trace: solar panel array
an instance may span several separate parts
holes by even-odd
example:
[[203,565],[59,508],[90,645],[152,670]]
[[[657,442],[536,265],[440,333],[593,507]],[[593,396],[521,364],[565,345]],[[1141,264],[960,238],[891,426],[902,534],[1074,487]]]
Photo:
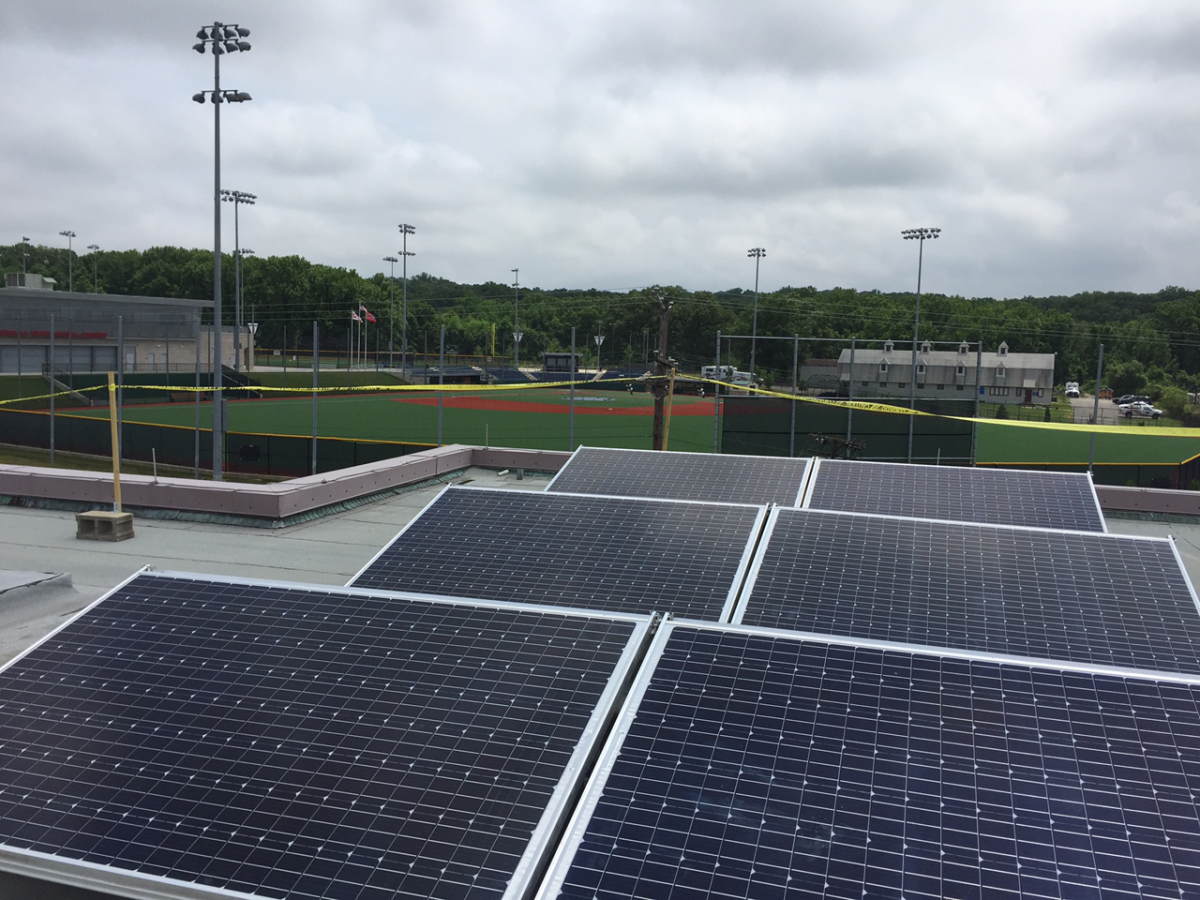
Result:
[[502,897],[554,802],[562,803],[592,731],[613,698],[647,624],[636,619],[420,601],[350,592],[141,574],[0,674],[0,844],[7,850],[87,864],[122,892],[132,881],[289,898]]
[[821,459],[816,465],[804,502],[806,508],[958,521],[1105,532],[1106,528],[1091,478],[1083,474],[958,467],[938,467],[904,464]]
[[[579,449],[545,494],[448,487],[343,589],[142,573],[0,673],[0,867],[80,884],[180,898],[230,895],[311,900],[687,897],[1181,897],[1200,892],[1200,606],[1170,541],[1109,536],[1086,478],[822,460],[811,475],[808,461]],[[982,513],[1005,521],[1053,523],[1053,529],[953,523]],[[892,516],[793,508],[803,494],[806,505],[849,504]],[[706,620],[665,622],[644,654],[653,612]]]
[[1200,610],[1169,540],[936,522],[779,508],[773,512],[765,548],[757,556],[737,620],[743,624],[994,653],[1200,674]]
[[727,619],[743,575],[765,510],[759,507],[450,487],[432,503],[350,582],[355,586],[623,612],[659,612],[714,621]]
[[759,504],[770,503],[793,506],[799,502],[811,462],[807,459],[690,453],[681,453],[586,447],[579,447],[546,489],[555,492]]
[[807,638],[713,630],[671,625],[643,694],[618,725],[623,741],[604,760],[551,877],[550,896],[581,900],[599,897],[789,897],[1179,898],[1200,892],[1200,740],[1200,687],[1196,684],[859,645]]

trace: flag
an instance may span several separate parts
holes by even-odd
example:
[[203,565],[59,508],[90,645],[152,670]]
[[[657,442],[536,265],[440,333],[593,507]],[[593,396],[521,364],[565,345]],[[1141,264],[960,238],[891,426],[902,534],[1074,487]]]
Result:
[[361,304],[359,309],[365,316],[367,322],[372,323],[376,323],[376,317],[372,314],[369,311],[365,306],[365,304]]
[[353,311],[351,313],[351,320],[362,323],[362,319],[360,317],[357,312]]
[[364,309],[366,320],[370,323],[376,323],[376,317],[368,311]]

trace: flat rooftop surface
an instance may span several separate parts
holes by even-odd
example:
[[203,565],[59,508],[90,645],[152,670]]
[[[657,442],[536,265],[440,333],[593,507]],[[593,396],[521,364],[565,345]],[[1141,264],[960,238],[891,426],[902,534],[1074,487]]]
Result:
[[[446,486],[438,483],[300,524],[278,529],[134,517],[134,539],[116,543],[77,540],[74,512],[0,506],[0,665],[147,565],[164,570],[343,586]],[[542,491],[550,476],[499,475],[495,470],[471,468],[448,483]]]

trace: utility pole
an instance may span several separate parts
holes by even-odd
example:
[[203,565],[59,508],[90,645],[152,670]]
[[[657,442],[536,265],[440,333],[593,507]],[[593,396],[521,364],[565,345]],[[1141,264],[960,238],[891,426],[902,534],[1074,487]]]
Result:
[[654,410],[652,446],[654,450],[662,450],[664,446],[665,422],[665,399],[668,391],[667,382],[671,362],[666,352],[669,328],[669,314],[674,300],[658,289],[654,289],[660,306],[660,319],[658,349],[656,356],[656,378],[652,389],[655,403]]

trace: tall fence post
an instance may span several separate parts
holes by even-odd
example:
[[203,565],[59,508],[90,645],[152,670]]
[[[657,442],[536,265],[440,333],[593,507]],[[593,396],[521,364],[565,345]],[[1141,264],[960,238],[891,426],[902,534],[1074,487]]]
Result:
[[[847,397],[848,404],[853,404],[854,377],[856,342],[856,338],[852,337],[851,341],[850,352]],[[847,405],[846,432],[846,441],[848,445],[852,439],[852,425],[853,409],[852,405]],[[847,458],[849,458],[851,450],[847,446]]]
[[195,320],[196,334],[195,357],[195,391],[194,396],[195,418],[194,469],[193,478],[199,480],[200,443],[200,361],[202,350],[202,344],[201,340],[202,330],[198,315]]
[[576,361],[576,327],[571,328],[571,350],[570,365],[571,377],[569,411],[569,435],[568,448],[569,452],[573,452],[575,448],[574,434]]
[[721,332],[718,331],[716,337],[716,376],[713,393],[714,399],[713,454],[719,454],[720,425],[720,399],[721,359]]
[[124,382],[123,375],[125,357],[124,353],[123,332],[123,316],[118,316],[118,359],[116,388],[117,400],[117,445],[115,451],[118,461],[122,458],[123,442],[123,386]]
[[797,395],[798,385],[798,349],[799,335],[794,334],[793,361],[792,397],[791,412],[790,436],[789,453],[789,458],[794,458],[795,454],[795,440],[796,418]]
[[[313,404],[312,411],[313,415],[311,459],[311,474],[315,475],[317,471],[318,423],[319,363],[319,329],[318,322],[314,320],[312,329],[313,359]],[[284,354],[286,355],[287,349],[285,345]]]
[[982,355],[982,339],[977,344],[976,380],[974,394],[974,419],[972,433],[972,466],[977,466],[977,444],[980,410]]
[[1098,418],[1099,398],[1103,366],[1104,344],[1099,345],[1096,379],[1094,392],[1093,425],[1091,437],[1088,470],[1089,476],[1093,476],[1096,438],[1096,434],[1099,426]]
[[55,349],[55,318],[52,312],[50,318],[49,350],[50,402],[49,442],[50,446],[50,461],[53,466],[55,459],[55,391],[54,365]]
[[444,373],[445,347],[445,327],[443,323],[440,332],[439,375],[438,410],[437,445],[441,448],[443,441],[443,401]]

